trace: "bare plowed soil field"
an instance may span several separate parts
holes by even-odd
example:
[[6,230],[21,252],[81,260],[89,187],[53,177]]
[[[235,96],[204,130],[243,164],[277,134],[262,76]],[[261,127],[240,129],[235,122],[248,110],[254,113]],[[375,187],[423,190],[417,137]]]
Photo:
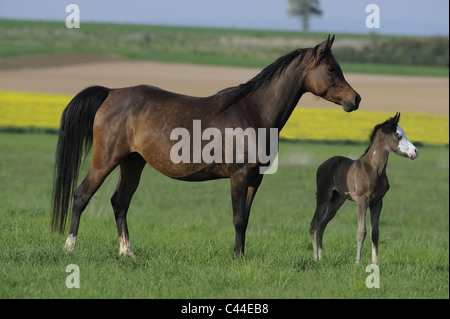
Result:
[[[256,75],[261,69],[217,66],[209,66],[141,61],[99,56],[69,56],[54,55],[0,60],[0,89],[73,95],[90,85],[101,85],[111,87],[122,87],[140,84],[151,84],[167,90],[189,95],[200,96],[207,96],[227,87],[234,86],[247,81]],[[362,97],[360,110],[383,111],[398,111],[421,112],[449,116],[449,79],[440,77],[418,77],[358,74],[347,74],[343,71],[347,80]],[[300,106],[333,108],[332,104],[310,94],[305,94],[299,102]]]

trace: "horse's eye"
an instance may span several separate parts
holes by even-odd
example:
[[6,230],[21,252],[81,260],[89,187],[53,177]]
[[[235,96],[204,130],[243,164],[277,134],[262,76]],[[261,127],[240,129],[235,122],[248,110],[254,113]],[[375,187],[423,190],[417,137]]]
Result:
[[334,72],[336,68],[334,67],[336,66],[328,66],[328,71],[330,72]]
[[402,135],[400,134],[396,134],[396,138],[397,136],[398,140],[401,140],[402,139]]

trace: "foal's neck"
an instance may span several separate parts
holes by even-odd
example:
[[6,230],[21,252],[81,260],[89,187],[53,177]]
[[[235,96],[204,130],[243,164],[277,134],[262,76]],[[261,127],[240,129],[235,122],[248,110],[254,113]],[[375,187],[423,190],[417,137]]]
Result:
[[381,176],[385,171],[388,160],[389,155],[389,151],[386,150],[381,143],[377,143],[376,141],[370,145],[366,153],[362,156],[361,156],[360,160],[370,166],[376,172],[378,176]]

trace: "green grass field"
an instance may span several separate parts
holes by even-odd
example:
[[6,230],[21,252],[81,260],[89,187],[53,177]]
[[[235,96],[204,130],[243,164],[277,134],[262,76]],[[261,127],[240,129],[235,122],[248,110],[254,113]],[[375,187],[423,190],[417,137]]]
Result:
[[[415,162],[392,155],[387,166],[391,188],[385,199],[380,222],[380,289],[366,287],[366,266],[371,263],[371,243],[368,235],[364,246],[361,266],[355,266],[357,217],[355,203],[346,203],[330,223],[324,237],[324,260],[315,264],[309,233],[309,225],[315,209],[315,172],[319,164],[334,154],[358,158],[367,145],[359,143],[281,141],[278,173],[265,176],[254,202],[247,232],[246,255],[241,261],[233,258],[234,235],[229,180],[192,183],[171,180],[147,166],[129,211],[128,222],[135,258],[118,257],[119,246],[114,217],[109,201],[118,181],[118,172],[114,171],[93,198],[82,216],[76,250],[71,253],[62,251],[67,234],[62,235],[50,232],[50,211],[53,165],[57,136],[53,134],[0,132],[0,298],[328,298],[449,298],[449,146],[419,146],[420,156]],[[39,54],[98,54],[159,61],[255,67],[264,67],[280,56],[298,47],[299,39],[309,46],[324,40],[328,34],[271,31],[82,23],[81,29],[66,29],[64,22],[18,21],[0,19],[0,59]],[[341,62],[341,66],[348,72],[438,76],[448,76],[448,67],[374,64]],[[373,40],[384,42],[396,37],[369,38],[363,35],[337,34],[336,41],[358,47]],[[79,265],[80,273],[80,289],[66,287],[66,267],[71,264]],[[336,58],[340,60],[338,48],[333,48]]]
[[[365,150],[365,144],[336,144],[281,141],[279,167],[277,174],[266,176],[255,199],[247,233],[246,255],[243,260],[233,260],[234,233],[228,180],[193,183],[171,180],[147,166],[131,206],[128,217],[131,240],[136,258],[117,257],[119,246],[113,214],[109,201],[117,182],[117,171],[113,172],[93,198],[82,217],[76,250],[71,253],[62,251],[66,236],[50,232],[50,202],[54,154],[57,136],[48,134],[22,134],[0,133],[0,298],[449,298],[449,147],[419,146],[420,156],[415,162],[391,154],[388,167],[391,189],[386,196],[380,222],[380,288],[366,288],[365,281],[368,274],[365,269],[371,262],[371,246],[369,236],[364,245],[361,267],[353,265],[356,252],[356,207],[354,203],[347,202],[330,223],[324,237],[324,260],[315,264],[309,234],[309,224],[315,208],[315,170],[322,161],[336,154],[357,158]],[[76,263],[80,270],[80,288],[67,289],[66,284],[66,266]]]

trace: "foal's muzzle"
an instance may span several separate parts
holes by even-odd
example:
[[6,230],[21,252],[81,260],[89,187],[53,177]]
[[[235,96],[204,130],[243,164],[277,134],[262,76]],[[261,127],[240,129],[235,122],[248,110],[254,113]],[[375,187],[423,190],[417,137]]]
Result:
[[415,149],[411,151],[408,155],[408,157],[411,159],[409,160],[413,160],[417,158],[418,156],[418,152],[417,148],[413,148]]

